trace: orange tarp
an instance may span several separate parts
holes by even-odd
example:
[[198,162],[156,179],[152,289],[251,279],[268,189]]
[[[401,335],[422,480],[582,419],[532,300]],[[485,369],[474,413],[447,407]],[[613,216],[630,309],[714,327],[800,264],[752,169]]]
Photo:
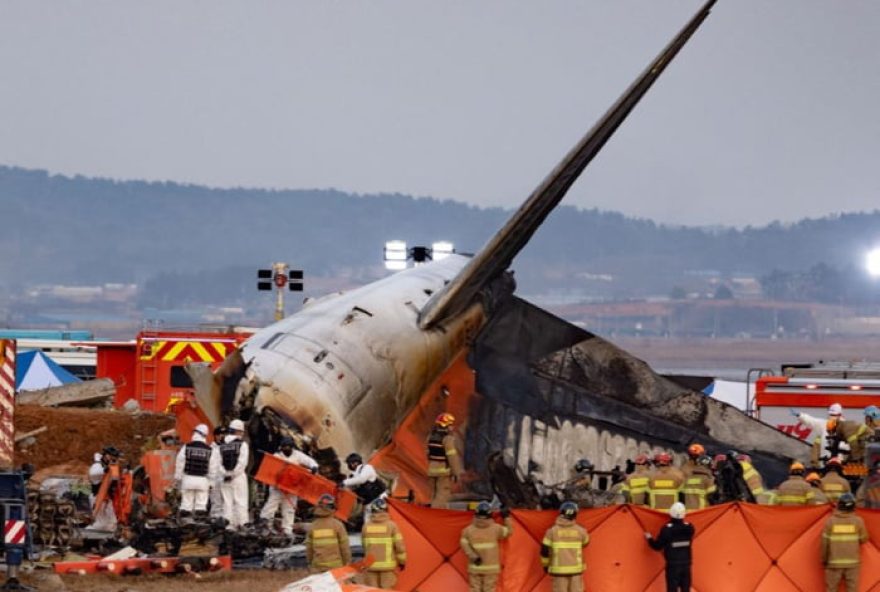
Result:
[[[728,504],[690,513],[687,518],[696,528],[692,589],[696,592],[809,592],[824,590],[824,580],[820,557],[820,536],[824,523],[832,511],[830,505],[799,508],[770,507],[745,504]],[[664,513],[627,505],[580,511],[578,522],[589,530],[591,541],[585,552],[587,569],[584,575],[586,590],[598,592],[663,592],[665,588],[663,555],[649,548],[644,538],[645,530],[656,534],[668,518]],[[404,537],[410,562],[400,576],[397,589],[401,591],[452,592],[467,590],[467,561],[459,546],[460,531],[472,521],[472,513],[447,510],[435,510],[391,500],[391,513]],[[498,589],[507,592],[547,592],[551,590],[550,579],[543,573],[540,563],[540,540],[558,515],[555,511],[513,510],[514,532],[511,538],[502,544],[504,565]],[[872,537],[863,547],[860,592],[880,592],[880,511],[859,511]]]
[[397,476],[392,494],[396,497],[405,497],[411,490],[415,495],[415,502],[428,504],[432,494],[426,474],[427,470],[426,444],[428,435],[438,414],[448,411],[456,417],[456,430],[461,434],[465,430],[469,407],[475,388],[475,374],[466,362],[467,350],[465,349],[424,393],[415,408],[407,416],[392,436],[390,443],[373,455],[369,462],[380,471]]
[[335,515],[342,520],[346,520],[354,509],[357,503],[357,496],[349,490],[341,490],[336,483],[320,475],[312,474],[308,469],[288,462],[269,454],[264,454],[259,468],[255,476],[256,480],[279,489],[284,492],[293,494],[314,505],[322,494],[329,494],[335,497],[337,508]]

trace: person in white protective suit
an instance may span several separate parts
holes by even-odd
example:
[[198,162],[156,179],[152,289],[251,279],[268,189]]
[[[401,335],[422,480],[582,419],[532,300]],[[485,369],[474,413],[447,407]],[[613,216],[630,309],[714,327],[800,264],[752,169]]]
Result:
[[[812,446],[811,461],[812,466],[820,466],[821,458],[829,454],[827,449],[828,443],[826,428],[826,419],[819,418],[805,413],[799,412],[794,409],[790,409],[791,414],[796,417],[797,421],[801,424],[810,428],[811,432],[809,444]],[[843,412],[842,405],[837,402],[829,406],[828,413],[828,419],[843,419]]]
[[102,462],[102,455],[100,452],[96,452],[93,456],[93,462],[88,471],[88,479],[91,486],[91,493],[92,505],[94,502],[94,498],[97,494],[105,472],[105,468]]
[[[218,470],[214,478],[211,483],[209,498],[210,515],[211,519],[218,519],[224,517],[224,507],[221,489],[224,475],[222,470]],[[226,428],[223,426],[216,426],[213,431],[213,440],[211,444],[217,455],[220,460],[220,454],[219,447],[223,440],[226,434]]]
[[219,453],[207,443],[208,427],[204,424],[198,424],[193,430],[191,441],[181,448],[176,458],[175,473],[175,479],[181,493],[180,518],[185,521],[195,515],[196,519],[204,520],[207,516],[207,506],[210,488],[213,481],[220,470]]
[[[260,514],[261,519],[271,524],[280,505],[282,519],[281,524],[282,533],[288,536],[292,535],[298,498],[295,494],[286,493],[275,487],[269,487],[269,494]],[[273,455],[286,462],[309,468],[313,474],[317,472],[319,464],[311,457],[295,448],[293,438],[285,437],[280,441],[279,450]]]
[[227,528],[233,530],[241,527],[249,522],[249,497],[248,478],[246,472],[249,459],[249,445],[243,438],[245,429],[244,422],[239,419],[235,419],[229,423],[229,433],[219,448],[223,472],[223,479],[221,488],[224,510],[224,517],[228,522]]

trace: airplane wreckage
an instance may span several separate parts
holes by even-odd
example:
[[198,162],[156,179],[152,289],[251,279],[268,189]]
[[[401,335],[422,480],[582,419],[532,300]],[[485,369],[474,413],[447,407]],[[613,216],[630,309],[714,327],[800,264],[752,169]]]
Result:
[[[515,297],[510,264],[632,109],[708,16],[715,0],[708,1],[512,215],[505,225],[472,258],[457,254],[398,273],[346,293],[333,294],[311,301],[300,311],[256,333],[215,372],[195,377],[198,404],[212,424],[237,416],[247,420],[256,450],[274,450],[280,434],[291,435],[331,473],[350,451],[373,457],[379,469],[420,478],[425,461],[423,444],[432,418],[458,400],[458,429],[465,442],[466,489],[476,494],[497,493],[520,505],[532,505],[531,484],[568,480],[575,460],[587,457],[600,471],[620,466],[640,452],[663,450],[681,452],[694,440],[717,452],[733,449],[751,454],[757,467],[772,479],[781,479],[791,458],[806,458],[807,445],[721,402],[657,376],[646,364],[600,338]],[[409,456],[399,454],[409,441]]]

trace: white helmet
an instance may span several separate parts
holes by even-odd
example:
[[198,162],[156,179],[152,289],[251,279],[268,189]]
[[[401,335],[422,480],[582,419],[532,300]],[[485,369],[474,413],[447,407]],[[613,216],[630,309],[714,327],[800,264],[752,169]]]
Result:
[[206,424],[197,424],[193,429],[193,434],[197,433],[206,438],[208,437],[209,430]]
[[670,517],[676,519],[684,519],[686,512],[686,508],[684,504],[680,502],[676,502],[670,507],[669,512]]
[[842,404],[838,403],[833,403],[835,404],[830,405],[828,411],[828,416],[842,416],[843,412]]
[[245,432],[245,425],[243,421],[239,419],[233,419],[229,424],[229,430],[232,431]]
[[103,456],[100,452],[96,452],[93,456],[93,462],[101,462]]

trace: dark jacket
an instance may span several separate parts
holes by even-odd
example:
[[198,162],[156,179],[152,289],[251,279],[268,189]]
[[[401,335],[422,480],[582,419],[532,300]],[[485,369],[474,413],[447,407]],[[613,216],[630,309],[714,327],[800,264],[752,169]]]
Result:
[[692,559],[691,545],[694,534],[694,526],[681,519],[671,519],[661,530],[657,538],[649,538],[648,542],[654,550],[663,550],[667,565],[691,565]]

